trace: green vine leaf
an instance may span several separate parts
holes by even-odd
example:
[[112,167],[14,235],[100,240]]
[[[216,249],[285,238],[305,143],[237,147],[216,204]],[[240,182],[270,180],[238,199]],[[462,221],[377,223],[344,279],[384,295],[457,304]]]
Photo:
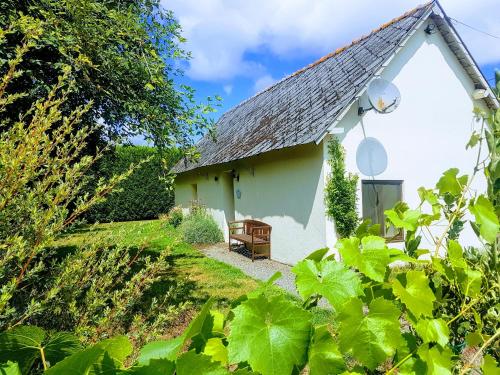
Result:
[[478,296],[481,290],[482,281],[483,275],[480,271],[474,270],[468,268],[464,270],[457,269],[456,270],[460,288],[465,295],[470,297],[474,297]]
[[300,262],[292,268],[292,272],[296,274],[296,284],[298,291],[302,298],[306,299],[317,294],[324,296],[337,311],[346,301],[363,293],[360,279],[356,273],[348,269],[341,263],[325,260],[318,262],[308,259]]
[[204,349],[203,354],[207,355],[207,356],[211,357],[212,361],[219,362],[226,366],[228,362],[228,352],[226,346],[225,347],[221,338],[210,338],[207,342]]
[[397,348],[403,344],[403,339],[401,335],[399,319],[400,312],[395,305],[391,302],[382,298],[377,298],[370,303],[368,314],[364,315],[362,302],[358,299],[353,299],[345,304],[341,312],[338,317],[340,323],[339,332],[339,341],[340,347],[343,353],[350,352],[357,360],[370,369],[374,369],[381,363],[395,354]]
[[15,328],[0,334],[0,363],[10,361],[17,362],[23,374],[28,373],[36,360],[40,360],[43,352],[47,365],[53,365],[82,348],[80,343],[74,335],[64,332],[58,332],[52,335],[48,335],[43,329],[35,326],[19,326]]
[[427,367],[427,373],[435,375],[451,375],[452,362],[451,360],[452,352],[448,347],[441,350],[437,345],[429,349],[429,345],[423,345],[418,350],[418,354],[420,358],[424,361]]
[[391,223],[397,228],[402,228],[413,232],[417,230],[418,222],[422,214],[420,210],[407,210],[400,214],[395,210],[386,210],[384,213]]
[[398,278],[394,279],[392,286],[394,295],[398,297],[406,306],[413,315],[418,318],[422,316],[427,317],[432,317],[433,303],[436,299],[436,298],[429,286],[429,281],[424,271],[417,271],[413,270],[406,273],[406,282],[404,287]]
[[138,360],[138,365],[147,365],[151,359],[166,359],[174,361],[182,348],[188,340],[200,334],[207,327],[206,322],[207,319],[211,319],[213,325],[213,318],[210,314],[210,309],[214,301],[210,299],[210,300],[206,302],[202,309],[195,319],[190,324],[183,334],[171,340],[163,340],[151,342],[143,347],[140,352]]
[[9,361],[6,363],[0,364],[0,374],[5,375],[22,375],[21,371],[19,367],[18,363]]
[[344,371],[346,368],[342,354],[339,351],[337,343],[336,343],[328,330],[328,328],[325,324],[324,326],[315,327],[311,343],[309,348],[308,363],[310,371],[310,375],[321,375],[338,374]]
[[261,294],[259,297],[245,301],[233,310],[234,316],[231,326],[231,331],[228,341],[229,359],[230,363],[248,362],[253,370],[264,375],[278,375],[291,373],[294,366],[299,366],[305,363],[311,331],[310,313],[296,306],[282,295],[269,299]]
[[461,194],[462,190],[467,184],[469,176],[465,175],[458,177],[459,169],[455,168],[452,168],[444,172],[442,176],[436,185],[436,187],[439,191],[440,195],[443,195],[447,193],[451,194],[453,196],[458,196]]
[[[129,369],[123,372],[124,374],[137,375],[173,375],[175,371],[175,363],[171,361],[164,359],[151,359],[148,365],[142,366],[136,366]],[[120,371],[120,375],[123,373]]]
[[485,355],[483,359],[483,363],[481,368],[483,372],[484,375],[498,375],[500,372],[500,367],[497,365],[497,361],[490,355]]
[[357,269],[368,277],[379,282],[383,282],[387,271],[387,267],[392,261],[390,257],[390,253],[383,238],[376,236],[365,236],[361,241],[361,249],[359,239],[354,237],[340,240],[336,245],[343,259],[344,263]]
[[433,342],[437,343],[443,347],[448,343],[449,339],[449,329],[446,323],[443,319],[420,319],[415,326],[415,328],[420,337],[423,339],[424,343]]
[[490,243],[494,243],[498,234],[500,231],[500,226],[499,221],[494,208],[491,202],[485,197],[480,195],[475,202],[471,202],[469,206],[469,210],[475,216],[476,223],[479,227],[480,233],[485,240]]
[[177,359],[176,372],[177,375],[191,375],[195,374],[212,375],[229,375],[230,373],[227,369],[221,366],[220,362],[213,362],[209,356],[198,354],[193,350],[192,350],[183,354]]
[[104,340],[93,346],[82,351],[77,352],[61,361],[54,366],[49,368],[45,373],[47,375],[63,375],[72,374],[76,375],[111,374],[116,373],[121,368],[124,361],[132,352],[132,346],[129,341],[125,336],[119,336],[111,339]]

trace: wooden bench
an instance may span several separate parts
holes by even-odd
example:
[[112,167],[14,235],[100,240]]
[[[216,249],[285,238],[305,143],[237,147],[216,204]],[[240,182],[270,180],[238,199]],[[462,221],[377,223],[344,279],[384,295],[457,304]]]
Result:
[[234,240],[243,243],[247,249],[251,251],[252,262],[256,256],[262,255],[270,259],[271,251],[271,226],[265,223],[255,220],[249,220],[232,221],[228,223],[229,231],[229,251],[231,251],[231,240]]

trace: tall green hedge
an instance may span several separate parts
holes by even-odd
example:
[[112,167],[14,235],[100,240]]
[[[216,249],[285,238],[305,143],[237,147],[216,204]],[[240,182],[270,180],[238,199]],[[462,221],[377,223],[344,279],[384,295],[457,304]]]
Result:
[[[105,202],[94,207],[87,213],[86,218],[88,222],[132,221],[157,218],[159,214],[168,212],[174,206],[174,194],[172,190],[168,190],[165,182],[161,179],[162,173],[162,164],[160,156],[155,148],[144,146],[119,146],[100,160],[94,169],[92,178],[96,180],[101,177],[107,179],[113,175],[126,171],[130,164],[152,156],[152,160],[144,164],[119,186],[122,191],[111,194]],[[168,158],[170,166],[174,163],[176,158],[174,151],[162,156]]]

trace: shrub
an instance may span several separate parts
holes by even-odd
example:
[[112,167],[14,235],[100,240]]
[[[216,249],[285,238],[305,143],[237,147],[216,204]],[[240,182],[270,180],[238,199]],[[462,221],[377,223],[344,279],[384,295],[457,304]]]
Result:
[[357,227],[359,220],[356,209],[357,201],[357,188],[358,176],[345,172],[344,150],[338,139],[334,137],[328,144],[329,158],[329,163],[331,167],[331,173],[326,184],[325,193],[326,215],[335,221],[336,231],[341,238],[348,237],[354,233]]
[[196,210],[191,213],[185,218],[180,227],[183,238],[184,241],[195,244],[208,244],[222,242],[223,240],[223,234],[212,216],[211,216],[203,210]]
[[173,207],[170,211],[167,216],[167,220],[168,224],[176,228],[177,227],[182,223],[184,217],[183,212],[181,207]]
[[164,178],[165,168],[172,165],[177,159],[177,151],[173,150],[160,154],[157,149],[145,146],[120,146],[103,157],[93,170],[92,177],[96,180],[101,177],[106,180],[114,174],[123,173],[131,163],[136,163],[142,160],[147,160],[136,172],[121,185],[121,189],[111,194],[105,202],[95,206],[84,216],[90,222],[130,221],[137,220],[154,219],[158,217],[160,213],[168,212],[174,206],[174,194],[169,180]]

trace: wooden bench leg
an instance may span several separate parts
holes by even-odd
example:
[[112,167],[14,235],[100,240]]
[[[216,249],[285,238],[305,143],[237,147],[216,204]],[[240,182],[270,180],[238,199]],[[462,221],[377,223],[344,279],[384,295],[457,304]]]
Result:
[[229,238],[228,241],[228,249],[230,253],[231,251],[231,238]]

